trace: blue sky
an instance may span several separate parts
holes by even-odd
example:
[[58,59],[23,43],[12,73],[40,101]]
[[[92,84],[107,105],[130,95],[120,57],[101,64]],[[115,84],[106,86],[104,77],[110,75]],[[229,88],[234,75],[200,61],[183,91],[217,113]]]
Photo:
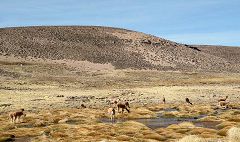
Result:
[[138,31],[154,35],[181,43],[194,44],[206,44],[219,45],[240,46],[240,0],[0,0],[0,27],[38,26],[45,25],[94,25],[116,27],[124,28]]

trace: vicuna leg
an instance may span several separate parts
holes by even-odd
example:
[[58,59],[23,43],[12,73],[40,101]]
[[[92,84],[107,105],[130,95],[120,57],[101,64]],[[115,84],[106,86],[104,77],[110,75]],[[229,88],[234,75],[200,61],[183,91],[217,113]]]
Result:
[[9,114],[10,121],[13,123],[13,114]]
[[16,122],[17,118],[17,116],[13,116],[14,124]]
[[17,119],[18,123],[21,123],[21,119],[20,121],[21,116],[18,116]]
[[129,114],[130,112],[130,110],[128,108],[124,108],[126,109]]
[[122,108],[122,115],[124,111],[124,108]]

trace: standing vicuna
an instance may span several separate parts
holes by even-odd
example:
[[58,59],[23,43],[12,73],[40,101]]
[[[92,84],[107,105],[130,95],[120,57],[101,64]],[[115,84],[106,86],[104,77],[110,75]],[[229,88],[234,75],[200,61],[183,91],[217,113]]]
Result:
[[223,101],[219,101],[219,106],[224,109],[228,108],[229,102]]
[[15,123],[16,121],[20,122],[21,115],[22,116],[24,116],[25,118],[26,114],[24,114],[24,109],[22,109],[19,111],[13,112],[9,114],[9,115],[11,122]]
[[228,96],[224,97],[226,98],[222,98],[218,100],[218,103],[220,107],[224,109],[228,108],[229,102],[225,101],[228,99]]
[[128,102],[127,101],[123,103],[121,102],[120,101],[117,105],[118,111],[119,113],[120,107],[122,109],[122,113],[123,113],[125,108],[129,114],[130,112],[130,107]]
[[116,108],[112,107],[108,109],[108,113],[110,116],[110,118],[112,122],[115,121],[115,109]]
[[189,98],[186,98],[185,101],[190,104],[193,105],[190,101]]
[[226,101],[228,97],[227,95],[225,98],[222,98],[218,100],[218,102],[222,101]]
[[164,96],[163,97],[163,102],[165,105],[166,101],[166,100]]

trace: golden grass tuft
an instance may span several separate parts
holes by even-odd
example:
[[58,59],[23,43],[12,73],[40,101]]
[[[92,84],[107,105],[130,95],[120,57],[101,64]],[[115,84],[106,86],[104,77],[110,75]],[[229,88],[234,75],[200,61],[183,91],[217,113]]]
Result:
[[239,122],[240,122],[240,115],[234,115],[236,116],[232,116],[228,118],[228,121]]
[[189,122],[183,122],[177,125],[181,126],[179,127],[182,128],[195,128],[195,125],[193,123]]
[[201,114],[197,111],[191,112],[185,111],[187,110],[183,110],[181,111],[177,111],[163,112],[163,116],[169,118],[175,117],[180,118],[194,118],[199,116]]
[[230,110],[228,111],[227,111],[220,115],[220,118],[224,119],[228,121],[236,122],[240,122],[240,116],[239,111],[234,110]]
[[173,104],[169,105],[171,104],[160,104],[156,105],[147,107],[149,110],[157,112],[155,111],[161,111],[167,108],[173,108],[173,105],[172,107]]
[[0,126],[0,131],[5,131],[15,129],[16,126],[12,123],[10,124],[8,124]]
[[115,130],[120,134],[131,136],[135,136],[135,135],[140,133],[144,130],[151,130],[143,124],[138,122],[132,121],[127,121],[123,123],[116,124],[116,128]]
[[222,119],[217,118],[219,117],[213,116],[208,116],[198,119],[200,121],[222,121]]
[[181,112],[189,112],[191,114],[196,114],[194,115],[199,114],[207,114],[214,111],[213,110],[211,107],[212,106],[200,105],[196,105],[192,106],[186,105],[181,105],[177,108],[181,111],[179,112],[183,111]]
[[217,132],[218,135],[223,136],[227,136],[227,134],[228,130],[233,126],[228,126],[226,127],[225,127]]
[[224,121],[226,122],[223,122],[219,124],[215,127],[217,127],[217,129],[222,129],[228,126],[234,126],[238,123],[234,122]]
[[127,121],[121,124],[119,124],[120,126],[127,127],[132,127],[132,129],[140,130],[143,129],[150,129],[148,127],[141,123],[134,121]]
[[190,136],[186,136],[179,140],[178,142],[208,142],[203,138],[201,138],[195,135],[188,135]]
[[116,140],[119,141],[130,141],[131,139],[132,138],[126,135],[120,135],[116,137]]
[[34,124],[33,126],[38,127],[48,126],[47,125],[47,123],[43,120],[37,119]]
[[[180,133],[179,131],[185,128],[180,128],[178,127],[177,129],[165,128],[159,128],[154,131],[160,135],[164,136],[167,140],[172,139],[178,139],[183,137],[185,133]],[[188,128],[187,130],[189,130]],[[186,130],[185,132],[187,132]]]
[[143,136],[145,137],[143,138],[147,139],[151,139],[159,141],[163,141],[167,140],[167,138],[163,136],[156,133],[151,133]]
[[229,140],[229,142],[240,142],[240,128],[234,127],[233,127],[229,129],[227,133],[227,136]]
[[217,133],[217,130],[205,128],[199,127],[196,128],[192,129],[189,133],[193,135],[202,135],[204,137],[212,137],[210,136],[211,134],[214,138]]
[[185,134],[189,132],[190,131],[192,130],[188,128],[180,128],[173,131],[177,132],[175,133]]
[[183,122],[179,124],[173,124],[168,126],[167,128],[170,129],[176,129],[174,130],[180,129],[184,129],[185,128],[186,129],[195,128],[195,125],[193,123],[189,122]]

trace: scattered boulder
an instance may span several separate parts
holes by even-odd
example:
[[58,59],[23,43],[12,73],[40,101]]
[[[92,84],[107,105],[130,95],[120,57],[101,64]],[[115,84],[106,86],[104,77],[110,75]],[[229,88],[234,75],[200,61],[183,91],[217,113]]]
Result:
[[152,43],[151,40],[147,39],[145,39],[140,42],[146,44],[151,44]]

